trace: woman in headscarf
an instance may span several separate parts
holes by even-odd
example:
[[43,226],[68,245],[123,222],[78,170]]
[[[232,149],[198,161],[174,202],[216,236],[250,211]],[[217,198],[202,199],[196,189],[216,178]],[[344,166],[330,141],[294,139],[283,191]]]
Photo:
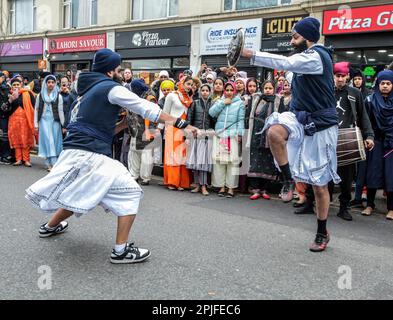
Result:
[[[213,167],[212,182],[213,186],[220,189],[218,195],[221,197],[233,198],[235,196],[234,191],[238,186],[239,180],[239,165],[241,161],[240,151],[242,138],[244,134],[245,114],[245,107],[243,102],[236,93],[236,84],[232,82],[227,82],[224,87],[225,95],[210,108],[209,113],[212,117],[217,119],[215,128],[216,134],[213,140],[213,149],[212,153],[213,161]],[[228,187],[228,192],[225,191]]]
[[214,135],[214,124],[213,120],[209,114],[209,111],[212,105],[211,94],[211,86],[208,84],[203,84],[200,89],[200,98],[194,101],[189,110],[187,118],[191,125],[200,129],[200,133],[197,138],[192,137],[189,150],[187,156],[187,168],[194,171],[194,181],[198,187],[191,191],[193,193],[198,193],[201,191],[203,195],[208,196],[209,194],[207,190],[208,180],[208,176],[212,169],[212,138]]
[[56,78],[52,75],[48,75],[43,82],[41,91],[36,100],[34,118],[34,124],[36,129],[39,133],[39,157],[46,158],[45,163],[49,173],[56,163],[59,156],[63,148],[62,141],[62,128],[65,120],[63,106],[63,99],[56,84]]
[[[186,147],[184,141],[184,135],[183,131],[172,126],[167,126],[165,134],[164,167],[164,185],[169,188],[167,189],[183,191],[190,188],[191,182],[190,172],[186,167]],[[185,76],[178,84],[178,90],[169,94],[166,99],[163,111],[173,116],[186,120],[189,109],[193,102],[192,95],[193,78],[189,76]],[[163,129],[162,124],[158,128]]]
[[274,112],[282,113],[282,112],[286,111],[281,98],[275,94],[275,86],[273,81],[265,81],[262,85],[262,95],[256,95],[254,98],[249,120],[249,129],[246,146],[250,153],[250,169],[248,175],[250,184],[253,194],[250,199],[252,200],[256,200],[262,197],[267,200],[270,200],[270,196],[267,192],[269,181],[277,179],[277,171],[272,153],[271,153],[265,133],[261,134],[265,124],[266,119]]
[[236,89],[237,93],[242,100],[244,101],[244,96],[246,95],[246,91],[247,79],[242,78],[238,77],[240,78],[237,78],[235,84],[236,82]]
[[31,167],[30,156],[30,150],[34,145],[34,139],[35,135],[34,126],[34,108],[33,106],[35,102],[34,94],[29,90],[21,87],[23,82],[16,78],[15,77],[11,82],[12,86],[11,95],[9,99],[10,113],[8,134],[11,148],[15,150],[16,163],[13,164],[16,166],[21,166],[24,161],[24,166]]
[[[248,130],[249,121],[248,121],[252,107],[252,105],[253,99],[257,92],[258,88],[258,84],[255,78],[249,78],[246,83],[246,92],[242,99],[244,102],[246,110],[246,114],[245,129]],[[249,193],[249,180],[246,174],[239,176],[239,191],[246,194]]]
[[365,104],[372,124],[375,135],[375,148],[371,151],[367,151],[367,175],[366,179],[367,189],[367,207],[362,214],[367,216],[371,215],[375,207],[375,200],[377,189],[385,189],[387,194],[387,208],[388,210],[387,219],[393,220],[393,71],[389,70],[385,70],[378,74],[374,93],[367,97]]

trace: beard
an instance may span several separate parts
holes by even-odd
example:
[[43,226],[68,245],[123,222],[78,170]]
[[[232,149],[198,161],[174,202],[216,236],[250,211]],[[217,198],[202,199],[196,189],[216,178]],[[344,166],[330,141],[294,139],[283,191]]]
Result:
[[113,77],[113,81],[118,82],[116,83],[122,84],[123,83],[122,78],[122,77],[115,74]]
[[308,49],[306,40],[302,41],[299,45],[295,46],[294,45],[290,55],[292,55],[296,54],[301,53]]

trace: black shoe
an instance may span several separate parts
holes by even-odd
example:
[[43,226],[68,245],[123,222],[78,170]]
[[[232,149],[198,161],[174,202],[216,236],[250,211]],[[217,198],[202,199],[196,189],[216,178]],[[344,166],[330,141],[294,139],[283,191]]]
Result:
[[312,252],[321,252],[325,251],[330,240],[330,236],[328,232],[327,235],[319,234],[317,234],[314,243],[311,245],[310,250]]
[[132,244],[127,244],[125,249],[123,253],[119,254],[113,248],[110,260],[110,262],[114,264],[131,264],[140,263],[144,261],[149,258],[151,254],[149,250],[135,247],[134,246],[133,242]]
[[13,162],[10,160],[6,158],[1,157],[3,158],[0,159],[0,163],[6,165],[11,165]]
[[337,215],[337,216],[346,221],[353,221],[353,217],[352,216],[349,212],[348,209],[344,209],[340,208],[340,210],[338,214]]
[[226,195],[226,198],[234,198],[235,196],[236,195],[228,192]]
[[293,205],[294,208],[301,208],[305,206],[306,206],[306,202],[303,203],[295,202]]
[[150,184],[150,182],[148,181],[143,181],[143,179],[140,183],[141,186],[149,186]]
[[46,227],[47,223],[46,223],[40,227],[39,232],[39,237],[42,238],[46,238],[63,233],[68,229],[68,222],[64,221],[54,228],[48,228]]
[[362,200],[358,200],[354,199],[355,200],[351,200],[350,203],[350,207],[353,208],[363,208],[363,202],[364,202],[362,198]]
[[221,197],[226,197],[226,192],[218,192],[218,196]]
[[307,202],[306,201],[305,205],[294,212],[297,215],[313,214],[315,215],[314,207],[313,203]]

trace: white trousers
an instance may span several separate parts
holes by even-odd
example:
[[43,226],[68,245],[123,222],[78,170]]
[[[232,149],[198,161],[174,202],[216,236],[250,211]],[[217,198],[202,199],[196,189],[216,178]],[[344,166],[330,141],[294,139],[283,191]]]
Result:
[[212,178],[212,183],[214,187],[219,188],[227,187],[228,188],[234,189],[238,187],[239,179],[239,164],[222,164],[216,163],[213,165]]
[[153,149],[139,150],[130,149],[128,156],[128,164],[131,175],[134,179],[140,178],[144,181],[150,181],[154,165]]

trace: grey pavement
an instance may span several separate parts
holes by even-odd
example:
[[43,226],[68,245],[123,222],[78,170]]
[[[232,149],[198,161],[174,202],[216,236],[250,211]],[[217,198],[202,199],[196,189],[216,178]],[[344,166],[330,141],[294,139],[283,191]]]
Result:
[[[144,188],[145,194],[131,237],[138,246],[150,249],[153,256],[144,264],[119,266],[110,264],[109,256],[115,240],[116,219],[99,207],[82,219],[70,218],[70,230],[62,235],[48,239],[39,239],[37,232],[40,226],[47,218],[24,199],[24,189],[46,174],[42,160],[33,158],[33,168],[16,168],[8,166],[0,166],[0,220],[1,226],[0,299],[129,299],[133,300],[156,299],[205,299],[209,300],[236,299],[242,300],[259,299],[393,299],[393,223],[389,223],[381,213],[367,218],[355,212],[355,222],[346,222],[336,217],[336,208],[332,208],[328,227],[332,234],[332,240],[326,253],[318,254],[309,252],[308,247],[315,235],[316,219],[312,216],[294,216],[292,207],[275,200],[250,202],[247,197],[238,197],[230,200],[218,198],[215,194],[205,197],[184,192],[171,192],[156,184]],[[42,290],[38,285],[49,269],[51,273],[51,290]],[[341,276],[345,276],[346,290],[341,287]]]

